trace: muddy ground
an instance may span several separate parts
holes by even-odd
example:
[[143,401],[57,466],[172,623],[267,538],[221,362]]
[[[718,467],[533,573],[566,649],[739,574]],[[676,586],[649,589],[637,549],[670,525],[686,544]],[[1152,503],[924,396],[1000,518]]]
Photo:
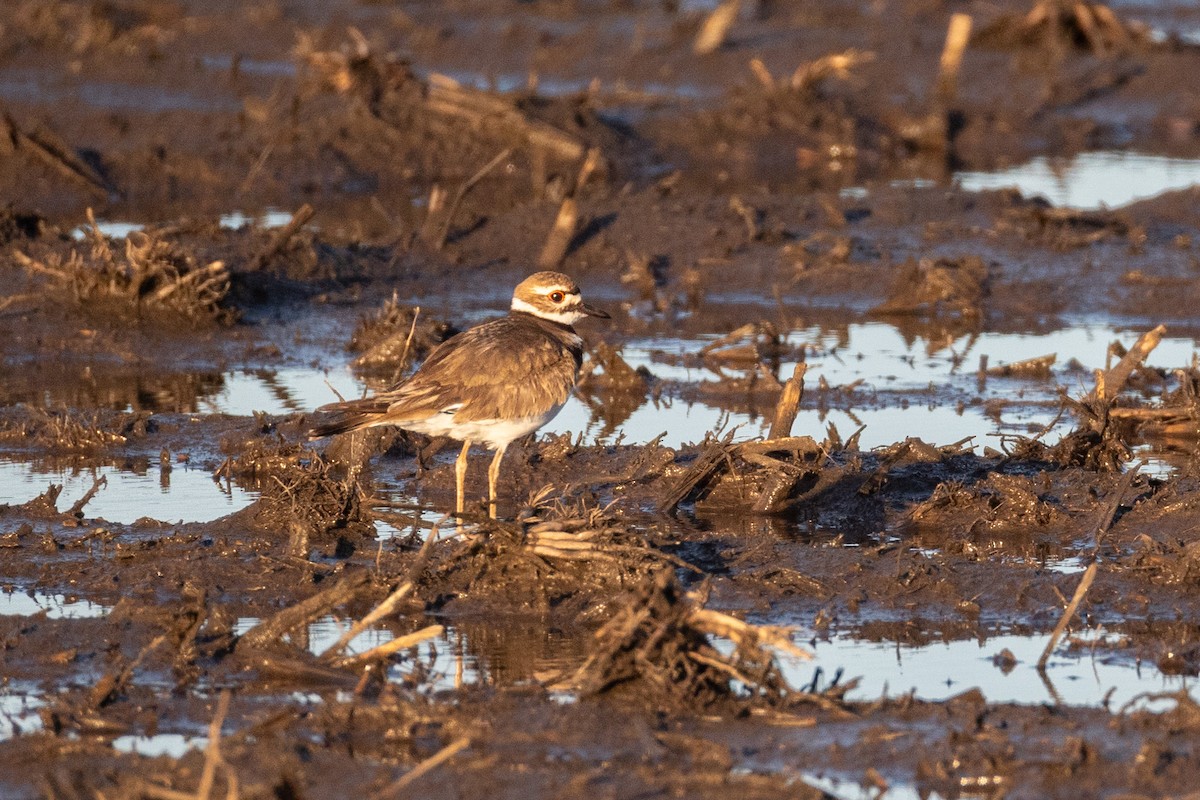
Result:
[[[1075,595],[1067,636],[1103,629],[1103,658],[1176,677],[1200,673],[1198,367],[1147,368],[1160,323],[1175,337],[1198,334],[1200,189],[1177,190],[1118,210],[1070,211],[1012,191],[963,192],[952,176],[1096,149],[1200,157],[1200,51],[1186,34],[1200,22],[1195,7],[1000,3],[745,2],[715,52],[693,52],[713,4],[681,2],[243,2],[11,0],[0,15],[0,249],[1,449],[5,463],[174,475],[197,469],[254,501],[212,522],[93,517],[87,501],[63,502],[51,481],[0,508],[0,583],[7,594],[55,598],[50,612],[3,614],[0,797],[438,797],[829,796],[831,775],[853,796],[1193,797],[1200,770],[1200,707],[1185,693],[1129,703],[1060,704],[1051,680],[1041,704],[995,703],[965,677],[956,696],[936,703],[896,690],[880,700],[853,698],[853,671],[795,682],[780,667],[808,642],[841,635],[908,645],[1053,631]],[[310,408],[282,415],[216,413],[207,402],[238,369],[265,376],[352,362],[367,387],[381,387],[453,332],[505,307],[512,286],[540,262],[570,272],[614,321],[580,326],[592,349],[580,396],[607,433],[644,403],[698,403],[771,420],[799,353],[783,333],[814,324],[840,336],[855,322],[888,322],[913,341],[939,342],[982,331],[1040,331],[1096,319],[1133,330],[1100,373],[1031,365],[1019,380],[1062,383],[1062,418],[1052,436],[1031,430],[998,448],[923,444],[896,428],[887,448],[860,449],[851,429],[753,442],[742,434],[697,428],[683,445],[546,435],[509,450],[498,523],[474,503],[461,530],[442,515],[453,506],[453,452],[393,431],[309,444]],[[828,384],[808,374],[796,428],[832,408],[972,406],[978,397],[936,385],[914,392]],[[630,369],[620,351],[633,338],[695,341],[681,360],[718,365],[703,382]],[[414,639],[361,656],[310,638],[318,620],[365,620],[372,630]],[[974,21],[956,82],[937,77],[952,12]],[[153,757],[116,745],[131,736],[194,744]],[[1147,441],[1172,456],[1167,471],[1131,468]],[[468,484],[473,497],[485,487],[478,454]],[[104,613],[51,613],[84,600]]]

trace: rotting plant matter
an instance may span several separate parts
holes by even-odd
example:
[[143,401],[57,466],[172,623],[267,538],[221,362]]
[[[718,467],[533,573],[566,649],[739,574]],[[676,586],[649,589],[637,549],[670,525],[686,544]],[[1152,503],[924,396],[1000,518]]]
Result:
[[122,252],[101,232],[89,210],[89,248],[85,254],[73,248],[66,259],[54,253],[43,261],[14,250],[14,257],[32,275],[40,275],[49,279],[52,289],[79,306],[115,307],[119,312],[140,318],[164,311],[195,323],[210,321],[231,322],[234,313],[222,305],[231,288],[229,274],[222,260],[199,265],[192,256],[151,232],[135,231],[126,236]]

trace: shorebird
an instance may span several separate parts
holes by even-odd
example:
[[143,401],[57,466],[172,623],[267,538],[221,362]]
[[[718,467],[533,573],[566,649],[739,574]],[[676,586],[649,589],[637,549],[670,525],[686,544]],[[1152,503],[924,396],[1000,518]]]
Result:
[[530,275],[514,289],[509,315],[479,325],[450,338],[434,349],[416,372],[389,389],[371,397],[325,405],[316,411],[338,413],[337,417],[308,431],[310,440],[385,424],[432,436],[445,436],[464,442],[455,464],[457,513],[464,511],[464,487],[469,448],[478,441],[495,452],[488,471],[490,517],[496,517],[496,488],[503,456],[513,441],[542,427],[560,411],[577,383],[584,343],[572,325],[587,315],[607,319],[611,315],[583,302],[577,284],[565,274],[546,271]]

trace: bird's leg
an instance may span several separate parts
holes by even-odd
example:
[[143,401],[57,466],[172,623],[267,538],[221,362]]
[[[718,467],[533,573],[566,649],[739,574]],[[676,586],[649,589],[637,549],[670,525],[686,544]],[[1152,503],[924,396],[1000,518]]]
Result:
[[460,516],[459,523],[461,527],[461,516],[464,511],[464,490],[468,456],[469,451],[471,444],[471,440],[465,440],[459,456],[456,461],[455,467],[456,487],[456,511]]
[[489,516],[493,519],[497,517],[496,494],[496,489],[500,470],[501,462],[507,447],[507,443],[498,447],[488,470],[489,488]]

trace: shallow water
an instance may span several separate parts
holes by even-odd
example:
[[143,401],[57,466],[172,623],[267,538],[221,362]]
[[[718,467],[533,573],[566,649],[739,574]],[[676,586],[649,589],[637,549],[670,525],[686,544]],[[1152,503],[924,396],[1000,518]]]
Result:
[[[797,642],[815,655],[810,661],[781,656],[784,675],[794,688],[806,687],[817,677],[817,687],[823,690],[840,671],[840,684],[859,677],[858,687],[847,694],[849,700],[868,701],[912,693],[917,699],[940,701],[977,687],[990,703],[1043,704],[1118,708],[1145,693],[1172,692],[1184,689],[1200,701],[1195,678],[1163,674],[1152,664],[1137,664],[1131,657],[1107,648],[1103,630],[1081,633],[1073,646],[1062,642],[1047,664],[1045,680],[1035,666],[1050,636],[1046,633],[1032,635],[1002,634],[979,640],[960,640],[916,646],[855,638],[852,630],[825,640]],[[523,632],[507,626],[464,623],[447,626],[445,633],[416,647],[414,655],[389,667],[389,679],[402,682],[415,678],[432,690],[556,681],[569,677],[582,660],[585,642],[541,631]],[[310,625],[296,642],[317,656],[336,641],[350,623],[329,615]],[[394,633],[381,625],[357,636],[347,649],[347,654],[360,653],[394,639]],[[1018,660],[1008,673],[992,660],[1006,648]],[[258,621],[249,617],[239,621],[234,631],[242,634]]]
[[[1186,690],[1195,699],[1200,699],[1195,678],[1162,674],[1153,664],[1135,664],[1129,656],[1104,648],[1104,631],[1091,631],[1081,636],[1080,642],[1096,644],[1096,651],[1061,644],[1047,663],[1045,681],[1035,668],[1050,634],[992,636],[983,641],[967,640],[934,643],[916,647],[890,642],[875,642],[844,636],[804,644],[815,653],[813,661],[783,658],[784,673],[794,687],[812,682],[816,668],[822,671],[821,687],[841,669],[844,683],[853,678],[860,678],[859,686],[846,695],[851,700],[870,700],[913,693],[917,698],[932,701],[944,700],[977,687],[989,702],[1021,704],[1058,703],[1075,706],[1109,706],[1113,711],[1142,694]],[[1007,674],[992,659],[1007,648],[1019,662]]]
[[[807,349],[806,400],[792,432],[821,439],[832,422],[844,437],[865,425],[860,442],[867,449],[896,443],[898,437],[915,436],[941,446],[974,436],[973,445],[1000,449],[1007,434],[1031,435],[1058,416],[1058,386],[1065,386],[1074,395],[1091,389],[1091,370],[1105,366],[1106,346],[1116,339],[1130,346],[1138,334],[1091,322],[1047,333],[983,333],[936,341],[907,337],[892,325],[871,322],[851,325],[841,332],[814,327],[789,333],[786,344]],[[614,421],[602,402],[595,410],[575,396],[541,432],[583,434],[585,442],[641,444],[663,435],[662,444],[673,447],[704,440],[706,433],[738,427],[740,437],[762,436],[769,426],[769,407],[759,415],[726,411],[713,404],[668,400],[641,403],[628,417]],[[334,368],[289,367],[270,372],[232,372],[225,374],[222,389],[200,401],[202,410],[244,417],[258,411],[274,414],[304,412],[337,399],[362,396],[366,386],[344,363]],[[684,363],[712,339],[646,339],[627,342],[621,354],[632,367],[645,367],[657,378],[719,386],[718,367]],[[1051,354],[1058,355],[1049,378],[990,377],[980,382],[978,367],[981,355],[994,367]],[[1188,365],[1197,346],[1191,337],[1165,337],[1146,363],[1167,368]],[[848,408],[813,409],[821,379],[834,389],[856,385]],[[795,362],[784,362],[778,367],[781,379],[791,374]],[[1066,429],[1052,432],[1045,440],[1053,443]],[[724,367],[725,372],[735,376],[739,370]]]
[[[219,217],[218,222],[221,227],[229,229],[237,229],[247,225],[256,225],[262,228],[277,228],[287,224],[292,218],[292,212],[279,209],[268,209],[258,214],[249,214],[239,211],[230,212]],[[104,236],[119,240],[127,238],[130,233],[138,232],[148,227],[146,223],[135,223],[117,220],[96,220],[95,228]],[[82,240],[91,235],[93,225],[85,224],[74,229],[71,233],[75,239]]]
[[113,523],[130,524],[141,518],[149,518],[167,522],[208,522],[239,510],[254,501],[254,495],[234,485],[216,482],[208,471],[175,464],[164,472],[156,459],[138,469],[113,465],[78,467],[58,462],[34,463],[0,459],[0,504],[23,504],[44,492],[50,484],[63,485],[57,503],[58,511],[65,512],[90,489],[96,479],[102,478],[107,482],[85,506],[83,512],[88,519],[102,519]]
[[[803,349],[808,366],[805,400],[792,432],[822,440],[832,424],[844,439],[860,429],[860,446],[868,450],[914,436],[939,446],[970,439],[970,447],[1003,450],[1008,436],[1040,434],[1059,417],[1059,386],[1078,397],[1091,388],[1093,369],[1105,367],[1107,345],[1115,340],[1131,346],[1138,333],[1088,321],[1046,333],[985,333],[930,339],[905,334],[893,325],[868,321],[833,330],[816,326],[793,331],[784,338],[788,351]],[[721,373],[736,377],[742,368],[699,359],[695,356],[715,336],[692,339],[633,339],[622,350],[628,364],[685,387],[710,386],[712,400],[648,399],[626,411],[599,395],[590,401],[575,396],[540,433],[582,435],[584,443],[644,444],[658,437],[670,448],[702,441],[708,433],[737,429],[736,437],[746,439],[766,435],[772,408],[732,411],[721,408]],[[64,459],[28,464],[11,455],[0,461],[0,503],[24,504],[53,483],[65,484],[58,508],[65,510],[102,476],[109,482],[85,508],[85,515],[126,524],[144,516],[167,521],[209,521],[247,506],[256,495],[213,480],[207,471],[174,463],[166,473],[155,458],[83,469]],[[326,360],[334,367],[289,366],[271,370],[236,370],[204,376],[147,376],[144,381],[123,373],[120,380],[106,382],[99,367],[86,371],[91,398],[102,383],[105,405],[119,410],[186,411],[247,417],[261,411],[275,416],[306,412],[340,397],[356,398],[368,391],[366,382],[349,368],[349,357],[339,353]],[[83,401],[69,374],[59,382],[35,389],[20,380],[10,382],[4,402],[36,403],[51,409]],[[979,377],[981,355],[992,367],[1054,353],[1058,356],[1047,378]],[[1165,336],[1147,364],[1167,368],[1189,365],[1197,348],[1194,338]],[[1148,443],[1134,452],[1146,473],[1165,476],[1186,456]],[[1044,434],[1043,441],[1053,443],[1073,426],[1069,417]],[[426,528],[443,516],[431,508],[419,514]],[[779,377],[790,375],[794,362],[778,364]],[[380,522],[381,538],[402,533]],[[823,380],[835,392],[824,398],[818,387]],[[728,400],[744,409],[743,397],[733,392]]]
[[108,607],[84,599],[70,598],[62,594],[14,592],[1,592],[0,597],[0,616],[31,616],[44,613],[48,619],[74,619],[102,617],[110,611]]
[[1042,196],[1054,206],[1086,210],[1117,208],[1171,191],[1184,189],[1200,184],[1200,160],[1174,158],[1119,151],[1096,151],[1061,160],[1038,157],[1025,164],[997,172],[959,172],[954,178],[964,190],[975,191],[1015,188],[1027,197]]
[[[856,638],[852,629],[825,639],[796,642],[813,653],[812,661],[780,656],[785,679],[795,688],[824,687],[858,678],[860,683],[846,695],[849,700],[866,701],[909,694],[923,700],[940,701],[977,688],[990,703],[1037,704],[1101,707],[1116,711],[1129,702],[1152,711],[1166,710],[1170,702],[1142,699],[1141,695],[1184,690],[1199,701],[1195,678],[1168,675],[1113,648],[1109,641],[1120,639],[1103,630],[1085,631],[1061,644],[1049,661],[1044,677],[1035,667],[1050,634],[1000,634],[981,640],[960,640],[915,646]],[[443,634],[400,653],[387,672],[389,680],[431,692],[474,686],[508,686],[516,684],[553,684],[569,677],[582,661],[587,642],[538,629],[500,624],[494,621],[448,624]],[[0,615],[28,615],[45,612],[53,618],[97,617],[108,612],[106,607],[57,595],[0,593]],[[13,735],[13,725],[25,733],[42,727],[36,711],[45,704],[41,689],[35,685],[4,683],[0,688],[0,725],[0,741]],[[165,732],[150,736],[131,734],[113,739],[115,749],[151,755],[167,754],[178,757],[189,749],[203,749],[204,737]],[[352,622],[329,614],[290,636],[292,643],[318,656],[329,648]],[[345,654],[357,654],[391,641],[397,634],[382,623],[353,638]],[[235,622],[234,633],[244,634],[260,620],[248,616]],[[1007,672],[994,658],[1007,649],[1017,661]],[[563,702],[572,701],[569,692],[554,695]],[[731,645],[717,641],[727,653]]]

